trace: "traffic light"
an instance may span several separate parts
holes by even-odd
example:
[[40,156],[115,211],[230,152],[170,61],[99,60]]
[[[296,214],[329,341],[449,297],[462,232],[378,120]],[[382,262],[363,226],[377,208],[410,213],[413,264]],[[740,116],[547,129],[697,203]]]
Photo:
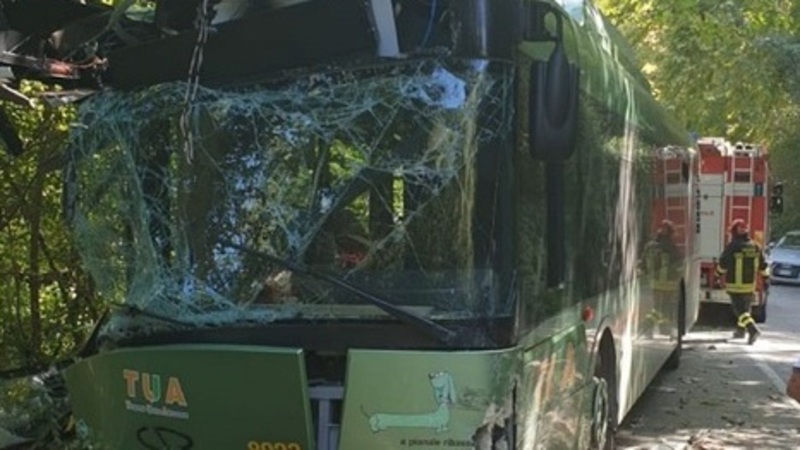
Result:
[[778,182],[774,184],[771,190],[770,205],[770,212],[780,214],[783,212],[783,183]]

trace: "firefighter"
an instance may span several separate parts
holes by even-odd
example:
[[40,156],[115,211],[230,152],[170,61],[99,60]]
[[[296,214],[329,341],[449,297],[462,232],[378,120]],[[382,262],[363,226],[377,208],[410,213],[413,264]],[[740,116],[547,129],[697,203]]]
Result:
[[674,224],[669,220],[663,220],[660,224],[653,239],[649,242],[645,248],[644,268],[650,279],[654,308],[646,315],[653,326],[664,322],[673,324],[677,310],[677,298],[680,275],[678,270],[680,266],[681,252],[675,242],[675,233]]
[[750,314],[751,306],[755,298],[757,279],[759,273],[763,278],[764,287],[768,286],[769,274],[763,251],[760,245],[749,237],[748,227],[745,221],[741,219],[735,219],[730,226],[731,240],[724,250],[719,259],[716,271],[718,275],[724,278],[726,286],[726,291],[729,295],[734,313],[737,318],[737,325],[733,338],[741,338],[748,334],[748,344],[752,345],[761,333]]

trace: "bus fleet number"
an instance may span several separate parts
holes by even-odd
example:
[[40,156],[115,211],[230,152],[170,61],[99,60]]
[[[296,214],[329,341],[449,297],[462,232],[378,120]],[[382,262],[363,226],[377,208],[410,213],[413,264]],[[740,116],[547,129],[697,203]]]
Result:
[[247,450],[303,450],[299,443],[268,442],[249,441],[247,444]]

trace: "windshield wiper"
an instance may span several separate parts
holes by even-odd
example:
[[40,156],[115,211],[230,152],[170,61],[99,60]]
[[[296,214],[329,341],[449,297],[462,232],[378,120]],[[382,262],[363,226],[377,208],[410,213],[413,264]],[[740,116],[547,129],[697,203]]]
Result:
[[451,344],[456,336],[456,332],[429,319],[401,308],[384,299],[340,278],[323,273],[268,253],[241,246],[233,243],[228,242],[224,244],[232,248],[271,262],[292,272],[309,276],[321,280],[350,292],[371,303],[390,315],[405,323],[419,328],[438,340],[446,344]]
[[131,316],[141,316],[167,323],[180,326],[193,328],[197,325],[152,312],[133,304],[114,302],[110,302],[110,305],[120,309],[127,314]]

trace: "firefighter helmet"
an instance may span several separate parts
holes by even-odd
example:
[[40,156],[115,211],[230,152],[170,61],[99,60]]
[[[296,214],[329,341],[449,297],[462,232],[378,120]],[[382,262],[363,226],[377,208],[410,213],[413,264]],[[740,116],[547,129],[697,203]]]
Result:
[[729,229],[730,233],[735,234],[740,234],[747,233],[748,229],[746,221],[742,219],[736,219],[731,222]]
[[658,234],[661,235],[672,235],[674,232],[674,224],[671,220],[665,219],[663,219],[658,229]]

